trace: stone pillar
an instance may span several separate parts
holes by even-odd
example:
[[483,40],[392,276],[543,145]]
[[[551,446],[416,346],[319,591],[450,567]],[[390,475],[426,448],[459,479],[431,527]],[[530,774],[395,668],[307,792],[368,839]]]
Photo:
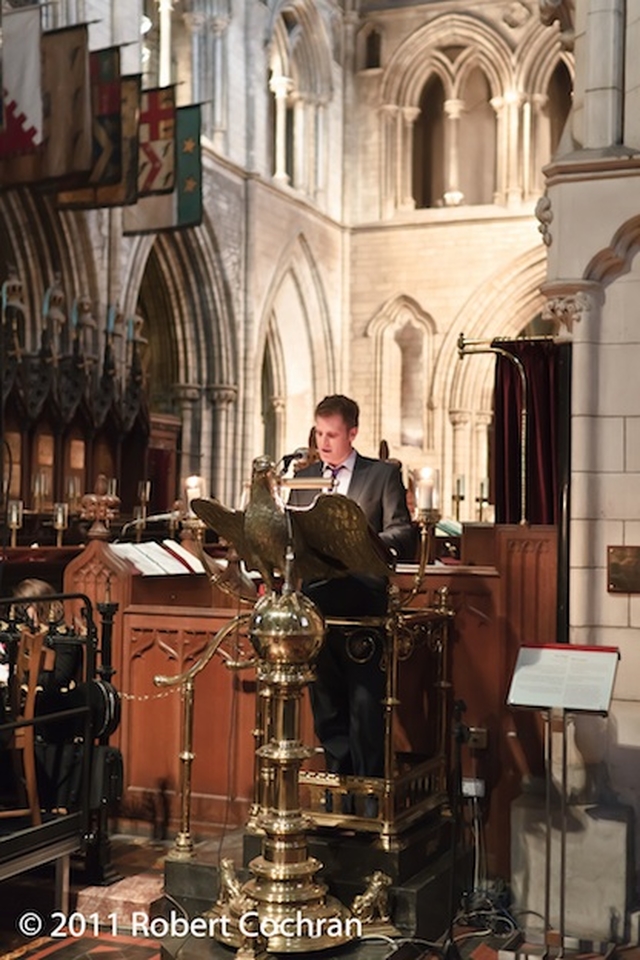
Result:
[[624,85],[625,41],[625,0],[592,0],[588,5],[587,26],[586,80],[584,104],[585,126],[585,148],[604,148],[622,143],[622,124]]
[[380,109],[381,125],[380,142],[382,146],[381,171],[382,194],[381,199],[381,216],[391,216],[396,209],[399,197],[397,186],[398,141],[398,121],[400,108],[393,104],[385,104]]
[[468,488],[469,503],[468,508],[470,516],[475,518],[477,507],[475,499],[480,493],[481,481],[487,477],[488,469],[488,430],[493,418],[492,411],[476,412],[473,422],[473,462],[471,471],[471,478]]
[[444,110],[446,118],[445,125],[445,190],[443,199],[446,206],[457,206],[465,199],[460,189],[459,180],[459,120],[464,104],[463,100],[455,99],[444,101]]
[[294,122],[292,187],[307,193],[307,178],[305,174],[309,164],[312,160],[312,155],[307,152],[308,145],[307,140],[308,135],[307,122],[307,104],[301,95],[297,92],[292,95]]
[[415,209],[416,204],[413,192],[413,147],[414,125],[416,120],[420,114],[420,109],[412,107],[402,107],[401,112],[401,139],[399,161],[399,167],[401,171],[401,208],[407,210]]
[[210,19],[210,28],[213,38],[213,74],[212,95],[213,99],[212,140],[214,149],[221,153],[225,152],[226,146],[227,124],[227,100],[228,99],[226,57],[225,34],[229,24],[229,17],[217,16]]
[[470,496],[472,489],[470,472],[470,443],[469,434],[470,412],[465,410],[451,410],[448,415],[453,428],[452,457],[452,468],[449,483],[451,489],[447,494],[449,501],[444,505],[445,509],[449,508],[449,504],[454,505],[451,496],[456,492],[455,485],[457,476],[464,476],[467,487],[465,494],[465,499],[460,505],[460,520],[470,519],[474,515],[470,511],[469,502],[474,499]]
[[274,181],[289,185],[290,178],[286,170],[286,121],[287,99],[293,87],[292,79],[282,76],[270,78],[270,89],[275,98],[275,168],[273,177]]
[[489,101],[496,115],[496,189],[494,195],[494,202],[498,204],[504,204],[506,197],[506,172],[507,142],[505,118],[505,105],[502,97],[494,97]]
[[327,140],[325,127],[326,121],[326,101],[320,100],[315,103],[314,114],[314,142],[313,169],[310,187],[317,203],[323,206],[326,193],[327,175],[327,167],[329,160],[327,153]]
[[200,473],[201,463],[200,438],[195,436],[196,419],[194,415],[194,408],[201,398],[202,389],[199,385],[183,384],[176,384],[173,388],[174,395],[180,406],[182,425],[182,452],[180,466],[180,480],[181,484],[187,476]]
[[[523,154],[525,158],[530,156],[531,143],[534,147],[534,153],[525,169],[526,179],[523,184],[524,196],[540,193],[544,187],[542,173],[542,167],[547,163],[551,153],[551,144],[550,127],[548,111],[548,96],[541,94],[537,94],[532,97],[528,115],[531,131],[529,143],[524,145]],[[523,113],[524,133],[527,129],[526,118]]]
[[273,396],[271,399],[272,407],[274,412],[276,455],[283,451],[283,447],[285,434],[285,419],[287,403],[285,397]]
[[184,13],[183,19],[191,37],[191,98],[194,103],[200,102],[203,120],[203,131],[208,134],[211,126],[210,115],[210,105],[207,101],[210,97],[210,91],[207,84],[208,66],[208,59],[205,42],[205,32],[206,18],[203,13]]
[[506,143],[507,183],[506,198],[507,204],[520,202],[522,198],[522,190],[519,173],[521,158],[521,150],[519,134],[519,122],[521,99],[520,95],[514,91],[508,91],[505,97]]
[[207,387],[207,397],[212,407],[213,413],[211,444],[211,493],[222,502],[229,505],[235,504],[239,495],[239,490],[235,489],[235,461],[233,443],[235,421],[232,408],[238,398],[238,388],[234,385],[213,384]]
[[172,81],[172,62],[171,58],[172,40],[172,27],[171,20],[173,8],[172,4],[172,0],[159,0],[160,34],[159,69],[158,73],[159,85],[164,86],[170,85]]

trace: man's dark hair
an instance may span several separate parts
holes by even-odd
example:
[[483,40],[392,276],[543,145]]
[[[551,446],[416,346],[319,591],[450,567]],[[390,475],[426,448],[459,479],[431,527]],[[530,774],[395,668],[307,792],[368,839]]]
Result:
[[329,417],[335,415],[340,415],[344,421],[348,429],[357,428],[359,419],[359,405],[353,400],[343,395],[338,394],[327,396],[317,404],[315,411],[315,417]]

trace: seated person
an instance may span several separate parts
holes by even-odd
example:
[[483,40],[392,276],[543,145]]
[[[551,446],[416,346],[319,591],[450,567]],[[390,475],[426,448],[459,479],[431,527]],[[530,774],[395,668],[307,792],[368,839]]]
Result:
[[[380,777],[384,775],[384,717],[385,675],[380,665],[383,648],[382,631],[372,631],[369,649],[350,650],[342,631],[330,628],[316,663],[317,680],[309,687],[316,733],[324,749],[328,771],[348,775]],[[315,438],[320,459],[298,472],[298,476],[335,477],[335,490],[355,500],[382,541],[400,560],[414,558],[416,546],[415,531],[407,508],[405,487],[397,464],[360,456],[352,445],[358,432],[359,408],[355,401],[342,395],[327,396],[317,405],[315,413]],[[362,575],[351,575],[343,578],[303,583],[303,591],[318,607],[325,617],[381,616],[387,612],[388,579]],[[317,493],[310,490],[291,490],[290,506],[304,506],[311,503]]]

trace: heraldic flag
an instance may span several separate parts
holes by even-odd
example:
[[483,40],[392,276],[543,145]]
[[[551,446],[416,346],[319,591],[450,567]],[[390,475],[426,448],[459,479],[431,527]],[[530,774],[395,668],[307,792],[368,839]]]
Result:
[[175,183],[175,119],[176,115],[175,98],[175,87],[167,87],[144,90],[142,94],[139,122],[139,156],[137,197],[173,192]]
[[69,185],[85,178],[92,166],[91,114],[89,72],[88,31],[86,25],[77,25],[43,33],[41,40],[43,120],[43,142],[36,150],[19,157],[7,157],[0,160],[0,182],[2,186],[53,181],[61,185]]
[[73,190],[62,191],[57,194],[57,207],[84,209],[117,206],[135,203],[137,198],[138,152],[138,121],[141,93],[141,75],[119,76],[119,55],[116,63],[114,48],[91,53],[94,148],[93,165],[88,184]]
[[147,233],[199,225],[202,220],[202,160],[200,139],[201,117],[200,104],[180,107],[176,111],[176,166],[175,189],[169,194],[141,197],[135,205],[126,207],[123,212],[123,231],[125,235]]
[[0,125],[0,158],[34,152],[43,141],[43,113],[41,63],[41,9],[36,5],[5,11],[2,17],[1,75],[3,92]]

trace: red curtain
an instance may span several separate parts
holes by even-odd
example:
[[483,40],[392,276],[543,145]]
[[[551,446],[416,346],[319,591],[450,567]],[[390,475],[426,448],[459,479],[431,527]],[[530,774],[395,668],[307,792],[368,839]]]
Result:
[[[526,375],[528,421],[527,428],[526,521],[532,524],[557,524],[560,513],[560,491],[568,481],[569,468],[568,432],[570,393],[570,344],[544,340],[494,341],[495,345],[521,360]],[[496,523],[518,523],[521,518],[521,422],[522,396],[521,379],[516,365],[506,357],[497,354],[495,377],[493,489]]]

